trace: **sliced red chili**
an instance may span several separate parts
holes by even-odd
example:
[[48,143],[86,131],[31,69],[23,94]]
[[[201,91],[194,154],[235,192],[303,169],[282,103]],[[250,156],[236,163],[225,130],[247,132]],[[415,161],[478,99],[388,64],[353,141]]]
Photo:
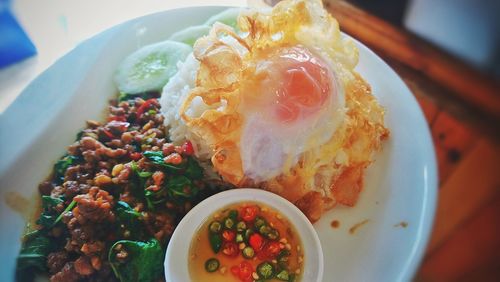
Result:
[[234,241],[234,240],[236,236],[236,235],[235,231],[231,230],[224,230],[222,233],[222,238],[227,242]]
[[186,155],[190,156],[194,154],[194,148],[191,142],[192,141],[186,141],[182,146],[182,152]]
[[267,253],[262,250],[263,251],[257,252],[256,258],[257,256],[257,259],[262,261],[269,260]]
[[157,99],[155,98],[154,98],[146,100],[137,110],[136,113],[138,118],[140,118],[145,111],[149,109],[151,105],[155,105],[157,101]]
[[259,211],[259,208],[256,206],[245,206],[247,207],[243,207],[240,214],[243,220],[249,222],[253,221],[257,215]]
[[275,241],[268,241],[263,247],[261,251],[257,255],[258,259],[264,260],[268,260],[275,259],[280,252],[281,251],[280,244],[279,242]]
[[108,138],[113,139],[116,137],[107,129],[103,129],[102,131]]
[[264,243],[264,239],[260,234],[256,233],[253,234],[249,236],[249,243],[252,248],[257,252],[261,250]]
[[135,161],[139,160],[140,158],[141,160],[142,154],[138,152],[134,152],[130,154],[130,158]]
[[240,279],[240,281],[245,282],[249,282],[254,280],[252,276],[252,274],[254,271],[253,267],[250,263],[246,261],[243,261],[239,264],[231,267],[230,270],[232,274]]
[[230,269],[231,273],[239,278],[239,276],[240,270],[238,265],[234,265],[236,266],[232,266]]
[[239,276],[240,280],[245,282],[249,281],[253,281],[252,272],[253,274],[254,270],[252,266],[249,262],[245,261],[242,261],[239,266]]
[[234,242],[224,242],[224,243],[221,250],[223,254],[227,256],[232,257],[238,256],[239,252],[239,250],[238,245]]
[[108,117],[108,121],[116,121],[125,122],[127,121],[125,116],[121,115],[122,116],[116,116],[112,115]]

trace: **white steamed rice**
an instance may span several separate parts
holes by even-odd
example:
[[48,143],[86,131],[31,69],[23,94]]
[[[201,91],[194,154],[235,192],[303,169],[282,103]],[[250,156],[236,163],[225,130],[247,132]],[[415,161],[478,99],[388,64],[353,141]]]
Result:
[[[164,88],[160,100],[161,112],[164,117],[164,123],[167,127],[170,138],[174,144],[179,145],[187,140],[191,141],[195,149],[196,156],[202,161],[210,159],[213,154],[211,149],[204,141],[202,137],[197,135],[190,131],[180,116],[180,108],[191,90],[195,87],[196,75],[200,65],[199,61],[194,58],[193,54],[190,54],[185,61],[178,63],[178,71],[169,81]],[[203,112],[209,108],[198,96],[193,101],[186,113],[190,116],[195,117],[200,116]]]

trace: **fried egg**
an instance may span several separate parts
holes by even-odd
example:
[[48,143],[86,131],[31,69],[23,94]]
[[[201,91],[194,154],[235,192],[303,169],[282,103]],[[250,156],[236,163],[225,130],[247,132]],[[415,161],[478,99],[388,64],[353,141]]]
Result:
[[[238,32],[222,23],[215,23],[208,35],[197,40],[193,48],[193,58],[196,62],[196,76],[192,78],[193,86],[180,97],[178,116],[190,137],[196,136],[198,149],[209,150],[214,169],[227,181],[237,186],[261,187],[281,195],[298,205],[312,221],[317,220],[323,211],[339,203],[353,206],[362,187],[363,171],[372,160],[373,152],[380,148],[382,140],[389,135],[383,123],[384,112],[371,93],[369,85],[354,71],[358,58],[358,52],[353,42],[342,37],[337,23],[324,9],[321,1],[288,0],[281,2],[271,10],[245,10],[238,17]],[[167,84],[163,96],[173,87]]]
[[281,174],[296,165],[301,155],[312,148],[323,145],[329,140],[344,118],[345,112],[345,100],[343,91],[339,84],[332,69],[325,59],[314,53],[306,47],[301,45],[279,47],[274,50],[256,62],[253,78],[243,85],[240,95],[241,99],[238,111],[243,117],[242,132],[240,140],[240,152],[242,163],[242,168],[245,176],[257,182],[268,180]]

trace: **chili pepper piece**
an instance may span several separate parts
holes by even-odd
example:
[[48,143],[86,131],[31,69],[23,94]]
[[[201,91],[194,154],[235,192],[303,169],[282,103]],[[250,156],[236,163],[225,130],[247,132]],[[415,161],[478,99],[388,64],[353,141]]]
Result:
[[209,233],[209,242],[212,249],[216,254],[219,252],[222,246],[222,238],[220,234],[214,233]]
[[209,258],[205,263],[205,270],[208,272],[214,272],[219,268],[220,264],[220,262],[215,258]]
[[256,233],[253,234],[249,236],[249,243],[252,248],[257,251],[260,251],[262,248],[264,243],[264,239],[260,234]]

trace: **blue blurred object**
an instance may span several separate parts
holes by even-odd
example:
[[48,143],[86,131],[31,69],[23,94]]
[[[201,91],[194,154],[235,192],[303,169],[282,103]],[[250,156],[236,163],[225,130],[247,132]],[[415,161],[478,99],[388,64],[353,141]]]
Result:
[[4,0],[0,0],[0,68],[14,63],[36,54],[36,48],[13,16],[10,10],[10,1]]

